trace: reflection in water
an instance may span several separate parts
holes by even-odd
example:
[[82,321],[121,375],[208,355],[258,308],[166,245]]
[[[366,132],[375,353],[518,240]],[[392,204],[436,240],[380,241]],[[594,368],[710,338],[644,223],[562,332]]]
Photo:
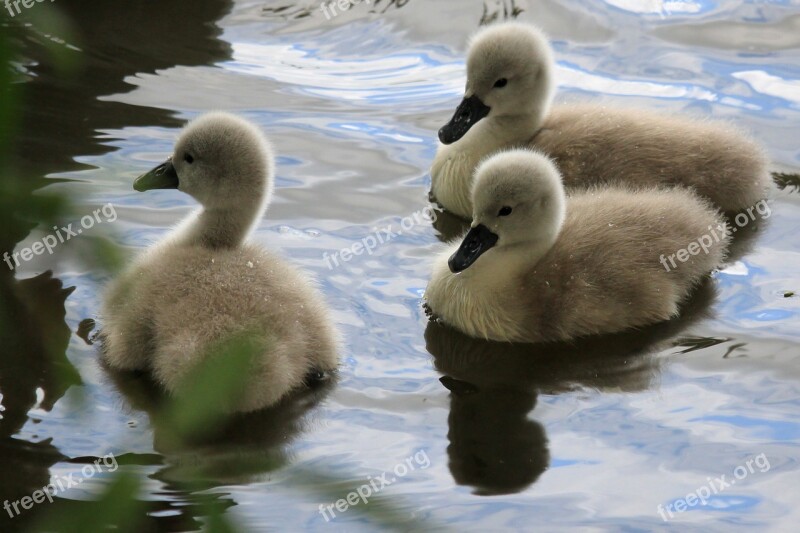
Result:
[[[97,97],[131,88],[125,78],[178,64],[201,65],[230,56],[229,46],[217,38],[221,31],[212,24],[230,9],[230,0],[204,2],[188,8],[183,0],[165,0],[151,6],[123,6],[97,0],[74,0],[46,8],[69,13],[78,31],[79,43],[43,34],[32,24],[3,23],[3,38],[14,42],[19,52],[15,65],[26,65],[17,73],[24,79],[19,128],[12,133],[8,157],[16,163],[13,174],[5,172],[6,154],[2,153],[3,186],[17,194],[20,202],[51,181],[45,177],[50,173],[82,167],[74,162],[78,156],[105,153],[112,149],[97,142],[97,132],[104,129],[156,124],[179,125],[165,110],[101,102]],[[17,466],[5,470],[0,483],[0,499],[18,499],[49,483],[51,466],[66,459],[48,440],[36,443],[11,438],[25,426],[29,411],[35,407],[49,412],[70,386],[81,384],[81,377],[65,355],[71,333],[65,320],[65,300],[75,287],[67,289],[49,272],[17,282],[10,271],[0,268],[0,388],[3,409],[0,424],[0,464]],[[24,222],[6,212],[0,233],[1,251],[11,250],[37,223],[36,217],[47,218],[48,212],[21,212],[29,221]],[[44,45],[61,42],[62,54],[80,56],[80,71],[75,77],[65,77]],[[58,497],[48,509],[84,507],[92,504]],[[16,527],[36,517],[39,507],[14,519]]]
[[106,372],[115,387],[123,396],[131,408],[147,412],[153,433],[153,448],[166,457],[166,466],[153,476],[177,491],[188,487],[199,490],[232,483],[245,484],[255,480],[261,474],[279,469],[289,462],[286,449],[304,430],[306,415],[322,401],[335,386],[336,377],[319,381],[302,388],[272,408],[230,417],[225,422],[188,437],[176,432],[174,421],[168,416],[171,402],[157,383],[142,373],[120,372],[104,366]]
[[[16,151],[31,190],[53,181],[43,176],[95,163],[103,171],[84,173],[89,183],[65,185],[83,197],[99,193],[127,207],[117,223],[129,245],[142,246],[151,236],[151,217],[175,218],[172,209],[146,209],[121,190],[102,191],[120,160],[148,161],[166,133],[195,111],[236,107],[269,128],[285,149],[277,195],[284,202],[259,236],[280,239],[290,254],[321,274],[326,292],[337,305],[337,318],[351,334],[340,387],[326,410],[327,430],[304,433],[290,449],[276,443],[281,431],[291,438],[304,416],[275,433],[226,447],[224,442],[173,445],[158,419],[134,428],[105,386],[93,379],[95,351],[73,341],[68,356],[83,372],[90,401],[76,409],[63,399],[41,421],[28,419],[34,375],[27,367],[19,374],[32,388],[16,390],[16,407],[2,423],[0,462],[12,466],[0,480],[2,494],[18,499],[47,481],[48,474],[78,469],[95,455],[118,449],[118,461],[141,480],[141,509],[136,530],[189,531],[208,527],[208,508],[227,509],[249,529],[266,529],[279,520],[283,530],[358,530],[390,505],[397,508],[382,525],[399,529],[509,529],[534,521],[584,527],[654,529],[662,521],[654,509],[760,450],[784,459],[783,466],[716,501],[714,509],[684,515],[694,520],[726,519],[728,524],[792,524],[791,478],[796,472],[796,298],[796,270],[797,180],[789,181],[773,206],[774,219],[752,255],[719,276],[718,316],[680,343],[687,355],[665,359],[654,354],[682,329],[680,322],[592,346],[504,347],[461,338],[432,323],[427,341],[448,392],[424,362],[418,302],[429,272],[423,265],[435,235],[424,227],[349,270],[327,271],[316,263],[323,252],[367,234],[381,217],[418,210],[435,144],[435,129],[452,113],[450,105],[463,91],[463,45],[482,16],[515,4],[526,10],[519,17],[543,26],[556,41],[567,96],[676,111],[696,110],[741,124],[768,146],[778,168],[797,172],[797,111],[791,100],[777,97],[799,78],[788,47],[798,42],[787,3],[687,2],[703,8],[703,15],[635,15],[599,2],[505,0],[381,2],[326,21],[317,1],[253,2],[171,0],[130,3],[72,0],[35,6],[68,11],[84,34],[76,43],[84,70],[64,79],[42,48],[47,38],[32,27],[27,35],[10,19],[0,33],[17,41],[21,53],[14,69],[26,93],[23,128]],[[317,504],[334,501],[365,482],[364,478],[420,447],[429,451],[432,465],[425,475],[393,485],[373,501],[328,524],[317,514]],[[101,281],[94,271],[56,268],[56,274],[82,290],[69,298],[69,320],[94,315]],[[105,515],[106,507],[91,500],[108,482],[99,478],[95,484],[13,520],[13,529],[41,511],[65,510],[68,517]],[[714,27],[717,21],[732,21],[768,54],[749,54],[732,38],[717,39],[723,50],[670,45],[718,37],[725,31],[687,37],[668,28]],[[576,457],[582,463],[548,472],[531,493],[479,499],[453,487],[453,477],[483,493],[514,492],[541,475],[551,457]],[[278,224],[317,231],[318,237],[298,245],[272,229]],[[16,281],[6,272],[0,284],[0,304],[21,302]],[[579,402],[581,411],[595,414],[596,426],[552,413]],[[590,434],[597,446],[563,450],[563,434]],[[581,387],[644,392],[627,396],[567,394]],[[7,362],[25,366],[2,347],[1,387],[12,389]],[[0,211],[3,250],[22,238],[28,227],[7,238],[6,211]],[[261,464],[253,470],[233,463],[239,447]],[[537,402],[553,408],[546,418],[527,419]],[[450,443],[446,439],[440,401],[450,405]],[[23,328],[14,347],[44,336]],[[606,435],[606,428],[636,419],[633,429]],[[520,476],[496,463],[508,456]],[[279,474],[273,469],[287,462],[293,448],[301,451]],[[451,448],[452,475],[446,471],[444,449]],[[232,57],[231,49],[256,50],[252,55]],[[660,406],[639,417],[638,408],[650,403]],[[463,231],[462,221],[453,220],[453,238]],[[49,403],[64,393],[50,386]],[[603,478],[600,484],[581,483],[595,474]],[[147,454],[155,436],[160,454]],[[192,462],[206,463],[209,468],[192,471]],[[268,480],[253,483],[259,468]],[[269,449],[259,456],[258,439]]]
[[[771,212],[765,216],[752,210],[754,219],[748,217],[745,225],[741,227],[737,227],[737,216],[741,213],[728,213],[725,215],[729,228],[736,230],[732,233],[725,260],[725,264],[730,264],[743,258],[752,252],[760,236],[763,235],[770,222]],[[747,216],[746,212],[742,211],[743,216]]]
[[[49,468],[63,457],[50,438],[35,443],[13,438],[31,418],[28,413],[34,409],[50,411],[71,385],[82,383],[79,375],[65,355],[71,332],[65,322],[65,301],[75,288],[64,289],[62,282],[49,271],[28,279],[16,281],[13,271],[0,266],[0,408],[0,465],[4,465],[0,483],[0,502],[14,501],[49,483]],[[9,35],[4,27],[0,40],[0,94],[0,171],[3,204],[0,209],[0,254],[10,253],[18,241],[22,240],[35,225],[37,217],[47,217],[60,206],[45,196],[32,197],[32,192],[40,186],[36,180],[28,180],[17,169],[11,153],[16,139],[12,116],[16,109],[15,91],[8,76],[7,59]],[[12,518],[5,506],[0,515],[0,530],[7,530],[3,525]]]
[[[437,211],[438,216],[433,222],[433,226],[437,233],[437,237],[443,242],[447,243],[452,242],[463,237],[470,227],[470,221],[465,220],[458,216],[446,210]],[[430,201],[435,202],[435,200],[431,195]]]
[[[224,423],[188,438],[177,434],[173,420],[167,416],[172,403],[157,384],[144,374],[116,371],[104,366],[107,377],[126,401],[129,409],[147,412],[157,454],[121,454],[115,458],[119,466],[158,467],[149,477],[164,484],[157,498],[141,502],[131,520],[140,527],[162,531],[200,531],[208,516],[224,515],[226,509],[238,505],[226,492],[218,493],[210,492],[213,488],[229,485],[244,485],[261,480],[264,475],[284,467],[290,460],[287,450],[304,429],[308,413],[321,402],[335,386],[335,379],[330,379],[300,390],[273,408],[232,417]],[[77,516],[83,513],[98,513],[96,507],[102,503],[57,497],[50,511],[58,516]],[[63,458],[58,455],[43,467],[44,477],[32,477],[35,489],[47,483],[47,467]],[[89,456],[70,459],[66,463],[86,466],[99,458]],[[15,494],[26,494],[15,487]]]
[[[29,63],[32,75],[25,84],[22,117],[15,149],[24,174],[38,176],[83,167],[75,163],[75,157],[105,153],[113,149],[97,141],[97,131],[127,127],[161,125],[176,127],[183,123],[164,110],[100,101],[98,97],[132,89],[128,77],[179,65],[203,65],[230,57],[229,45],[217,38],[222,31],[213,24],[230,10],[231,0],[216,0],[193,3],[188,10],[185,0],[164,0],[152,5],[125,6],[100,0],[72,0],[45,7],[63,10],[75,24],[79,42],[65,44],[63,54],[79,55],[81,67],[74,79],[66,78],[54,67],[42,44],[49,38],[37,32],[34,26],[27,35],[14,25],[10,28],[22,43],[21,62]],[[75,83],[91,79],[90,83]]]
[[[800,15],[794,14],[769,22],[765,21],[755,25],[748,21],[715,21],[697,24],[676,24],[655,29],[654,34],[664,39],[692,46],[700,46],[727,49],[739,49],[744,48],[753,53],[769,53],[774,51],[795,49],[800,47]],[[765,16],[763,12],[758,14],[759,19]]]
[[775,172],[772,174],[773,180],[780,190],[787,190],[790,192],[800,192],[800,174],[796,173],[779,172]]
[[535,482],[549,465],[549,455],[546,433],[542,425],[526,417],[535,406],[538,394],[558,394],[581,388],[628,392],[645,390],[655,381],[661,364],[656,354],[684,329],[708,317],[716,295],[714,280],[707,280],[683,306],[680,316],[670,321],[630,332],[580,339],[572,343],[530,344],[514,344],[474,339],[435,321],[430,321],[425,332],[426,348],[434,357],[435,368],[445,375],[440,381],[451,393],[448,438],[450,442],[447,450],[452,474],[457,483],[476,487],[476,494],[487,495],[518,492]]
[[[0,463],[3,467],[3,474],[0,478],[0,506],[6,501],[15,502],[41,488],[47,485],[50,481],[50,468],[65,458],[52,443],[50,438],[38,443],[3,436],[0,440]],[[29,513],[23,513],[18,516],[10,517],[7,510],[0,509],[0,531],[12,531],[20,526],[31,517]]]
[[518,5],[516,0],[496,0],[488,2],[484,2],[483,13],[479,23],[480,26],[484,26],[498,22],[515,19],[524,11],[521,6]]
[[545,430],[541,423],[527,419],[528,414],[535,406],[537,395],[534,389],[517,388],[512,385],[488,386],[483,388],[445,375],[440,381],[451,393],[448,439],[450,443],[447,450],[450,460],[449,467],[457,484],[477,487],[475,493],[479,495],[496,495],[520,492],[536,481],[549,465],[549,453]]
[[48,271],[36,277],[19,281],[0,283],[1,312],[0,345],[4,349],[0,358],[0,389],[3,395],[3,410],[0,422],[0,436],[8,437],[18,432],[28,419],[27,412],[35,406],[46,411],[50,410],[71,385],[81,384],[80,376],[65,355],[71,332],[65,322],[65,300],[76,287],[64,288],[60,280],[52,277],[52,273]]
[[[151,499],[138,499],[138,491],[134,490],[129,493],[106,493],[101,500],[73,499],[56,494],[52,503],[46,502],[42,504],[44,512],[37,515],[34,511],[28,511],[14,518],[13,526],[24,525],[28,531],[106,531],[113,530],[136,531],[201,531],[209,516],[223,514],[224,510],[236,504],[226,495],[175,492],[166,497]],[[96,464],[100,464],[108,470],[108,457],[83,456],[69,459],[60,459],[72,474],[72,482],[89,479],[82,474],[83,469],[89,467],[96,471]],[[119,468],[154,467],[163,463],[161,456],[154,454],[118,454],[114,459],[117,465],[114,474],[121,474]],[[66,476],[56,476],[66,485],[70,478]],[[40,489],[50,481],[31,488]]]
[[[29,442],[11,437],[19,432],[29,419],[29,411],[35,408],[49,412],[58,400],[63,397],[68,388],[81,383],[80,377],[65,355],[71,332],[65,322],[65,301],[75,287],[64,289],[61,281],[53,277],[50,271],[33,278],[17,281],[9,276],[0,277],[0,391],[2,395],[2,407],[0,423],[0,465],[13,465],[13,468],[4,467],[0,482],[0,502],[7,500],[14,501],[48,484],[50,467],[63,459],[63,455],[51,444],[52,438],[39,442]],[[0,515],[0,525],[9,518],[4,510]]]
[[409,4],[410,0],[374,0],[374,6],[378,13],[382,14],[387,12],[390,8],[394,8],[399,9]]

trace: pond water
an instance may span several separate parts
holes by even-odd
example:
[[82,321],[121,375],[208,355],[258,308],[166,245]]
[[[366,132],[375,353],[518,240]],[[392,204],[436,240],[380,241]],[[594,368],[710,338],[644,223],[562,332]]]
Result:
[[[481,23],[515,16],[540,24],[555,42],[561,101],[582,100],[698,114],[733,121],[768,148],[774,172],[798,173],[800,164],[800,3],[793,0],[616,0],[364,1],[328,19],[317,1],[164,1],[151,5],[75,0],[30,9],[63,9],[80,31],[76,43],[27,28],[18,67],[26,98],[17,152],[23,169],[76,199],[79,216],[111,203],[118,218],[95,225],[94,236],[107,235],[131,254],[141,250],[189,212],[194,202],[178,192],[134,193],[131,180],[167,157],[182,123],[209,109],[234,110],[261,125],[278,152],[275,200],[253,238],[317,276],[346,341],[338,384],[296,401],[283,412],[248,418],[217,445],[177,452],[161,442],[146,390],[107,375],[98,363],[98,351],[77,334],[81,320],[98,317],[101,290],[112,274],[87,265],[79,238],[18,268],[17,281],[51,270],[71,295],[47,277],[19,284],[19,299],[32,313],[25,344],[3,347],[2,497],[17,501],[57,476],[81,475],[82,465],[113,453],[121,470],[138,478],[150,529],[171,531],[199,530],[210,505],[241,530],[506,530],[525,529],[648,530],[670,525],[683,531],[749,529],[791,531],[800,521],[800,278],[800,198],[796,187],[772,187],[769,218],[754,222],[729,264],[696,294],[679,320],[637,332],[563,346],[512,347],[473,341],[428,321],[420,303],[441,232],[454,223],[442,213],[435,227],[418,216],[426,206],[437,129],[448,120],[463,93],[465,41]],[[93,501],[115,477],[109,468],[1,525],[13,530],[57,509],[106,511]],[[390,226],[401,233],[375,251],[335,266],[324,258]],[[50,65],[40,45],[48,40],[81,60],[81,74],[67,79]],[[369,483],[377,494],[341,512],[334,503]],[[55,344],[60,360],[41,360],[36,345]],[[72,386],[54,384],[53,374],[70,375]],[[27,246],[44,234],[37,230],[17,247]]]

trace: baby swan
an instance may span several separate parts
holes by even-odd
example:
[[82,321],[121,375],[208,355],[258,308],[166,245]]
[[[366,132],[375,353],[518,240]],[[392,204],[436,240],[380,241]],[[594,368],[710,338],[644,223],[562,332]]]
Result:
[[148,370],[167,391],[175,394],[186,375],[232,340],[245,338],[248,347],[255,350],[250,373],[244,382],[241,401],[230,403],[228,411],[247,412],[273,405],[312,376],[337,369],[337,336],[320,295],[307,278],[283,260],[246,239],[263,215],[272,193],[274,164],[270,145],[255,125],[226,113],[210,113],[190,122],[180,136],[171,159],[134,181],[136,191],[176,188],[198,200],[203,206],[163,240],[149,249],[107,289],[103,311],[104,356],[111,367],[122,370]]
[[[562,341],[593,334],[610,333],[671,319],[693,287],[723,260],[728,238],[715,210],[686,188],[641,190],[598,188],[567,198],[557,168],[546,156],[524,148],[493,155],[477,169],[472,198],[474,207],[472,227],[460,244],[454,243],[436,259],[425,297],[431,310],[446,323],[471,336],[498,341],[531,342]],[[689,252],[685,262],[674,261],[676,251]],[[707,235],[702,241],[706,247],[702,251],[697,241]]]
[[501,149],[528,147],[537,148],[556,161],[568,190],[585,189],[595,184],[664,185],[680,184],[691,187],[727,213],[753,206],[764,195],[768,182],[765,154],[760,147],[727,124],[634,110],[615,109],[596,105],[564,105],[550,109],[554,93],[554,62],[552,50],[545,36],[534,26],[510,21],[480,30],[472,39],[468,50],[466,94],[453,119],[438,132],[442,142],[431,169],[433,195],[442,206],[461,217],[468,218],[472,212],[470,193],[474,170],[483,159]]

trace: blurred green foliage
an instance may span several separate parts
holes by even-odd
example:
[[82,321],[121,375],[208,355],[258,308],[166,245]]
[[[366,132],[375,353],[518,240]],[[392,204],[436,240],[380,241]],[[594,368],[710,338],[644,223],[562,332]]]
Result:
[[53,39],[52,35],[74,35],[71,26],[57,9],[31,10],[36,25],[29,21],[3,22],[4,27],[0,37],[0,252],[8,251],[38,224],[50,225],[61,219],[68,213],[70,204],[65,195],[45,192],[31,193],[43,185],[41,177],[25,176],[20,174],[12,158],[16,132],[19,126],[23,102],[23,85],[15,68],[19,52],[11,35],[22,36],[29,32],[40,32],[44,37],[43,42],[60,72],[67,76],[76,71],[78,56]]
[[[26,70],[20,66],[33,60],[24,57],[23,45],[43,50],[45,61],[43,67],[50,70],[66,84],[78,80],[81,69],[80,39],[75,27],[57,6],[53,5],[45,9],[28,9],[13,19],[3,16],[0,37],[0,130],[0,253],[9,252],[37,226],[49,233],[52,226],[72,222],[85,215],[85,207],[79,209],[63,189],[56,193],[46,186],[57,181],[38,175],[28,175],[14,159],[16,136],[25,110],[35,109],[35,102],[27,102],[25,92]],[[86,235],[73,244],[79,251],[78,256],[87,266],[104,270],[117,270],[124,262],[119,249],[109,238]],[[30,156],[35,160],[36,153]]]
[[[74,27],[55,4],[47,9],[30,9],[12,21],[3,19],[0,23],[0,253],[9,252],[37,226],[44,227],[71,221],[80,214],[65,193],[48,191],[47,184],[54,182],[43,176],[25,176],[11,158],[24,107],[25,74],[20,65],[20,42],[32,36],[49,54],[48,66],[69,81],[80,71],[80,54],[74,44],[80,42]],[[246,380],[258,348],[245,334],[226,342],[191,373],[180,391],[158,410],[154,424],[170,428],[166,447],[178,449],[211,433],[224,431],[232,408],[242,397]],[[55,503],[37,507],[39,514],[27,528],[31,531],[91,532],[96,531],[141,531],[154,524],[152,496],[143,497],[144,481],[134,467],[122,466],[107,479],[104,490],[92,501],[72,500],[69,495],[58,495]],[[0,264],[0,340],[4,348],[18,344],[30,345],[30,331],[17,327],[19,309],[26,306],[13,273]],[[206,531],[228,533],[238,530],[224,515],[226,507],[201,483],[186,482],[187,501],[197,507],[196,515],[204,518]],[[369,505],[358,506],[354,513],[367,515],[374,522],[388,528],[406,529],[410,526],[421,527],[416,518],[391,502],[388,495],[380,495]],[[336,501],[365,482],[360,478],[344,479],[307,472],[314,483],[301,485],[303,492],[317,495],[321,500]],[[105,238],[84,236],[76,246],[88,247],[88,253],[79,254],[87,265],[114,269],[122,265],[122,256],[114,243]],[[63,387],[53,387],[57,392],[52,399],[54,404],[70,385],[79,385],[82,381],[64,355],[65,347],[59,344],[42,357],[51,363],[43,365],[42,373],[50,373],[60,365],[67,365]],[[51,322],[60,327],[65,326],[63,300],[71,291],[62,288],[58,280],[45,276],[38,283],[51,286],[61,299]],[[283,465],[269,456],[259,457],[244,455],[252,471],[268,471]],[[2,353],[0,363],[7,359],[11,364],[0,367],[0,372],[23,372],[19,353]],[[200,455],[195,465],[180,465],[195,472],[198,480],[208,470]],[[40,472],[47,475],[51,464],[64,458],[55,458]],[[291,405],[281,406],[287,411],[286,418],[292,418]],[[47,335],[40,327],[34,334]],[[306,411],[297,407],[300,416]]]
[[120,471],[109,484],[103,494],[95,501],[95,505],[86,505],[73,508],[67,508],[44,516],[29,529],[33,531],[51,531],[63,533],[79,533],[109,531],[128,532],[136,533],[142,530],[144,503],[136,497],[141,489],[139,481],[134,475]]
[[201,439],[210,434],[234,411],[236,404],[243,399],[245,388],[242,384],[247,380],[252,365],[261,348],[252,340],[254,337],[245,333],[227,340],[186,376],[178,392],[167,406],[159,415],[162,419],[161,426],[172,428],[172,435],[165,438],[175,441],[167,446],[179,446],[183,442]]
[[[0,254],[9,252],[37,226],[48,228],[72,217],[75,211],[69,198],[64,193],[47,191],[48,180],[43,176],[26,175],[14,157],[16,140],[25,106],[25,82],[20,70],[21,43],[34,33],[47,51],[52,67],[67,79],[77,72],[80,55],[69,49],[58,35],[74,39],[75,32],[69,21],[56,7],[49,9],[34,9],[14,20],[0,19],[0,161]],[[44,408],[49,409],[64,393],[69,386],[82,383],[76,369],[67,360],[64,353],[69,337],[64,321],[64,299],[72,292],[47,273],[28,280],[17,281],[14,272],[1,263],[0,273],[0,373],[17,375],[4,375],[3,384],[19,383],[14,387],[2,390],[4,407],[25,405],[28,385],[45,389]],[[95,507],[48,514],[49,508],[42,508],[43,520],[27,526],[32,531],[107,531],[110,525],[118,530],[137,531],[136,520],[142,505],[135,497],[140,483],[134,476],[122,473],[115,477],[97,503],[102,512]],[[80,254],[89,264],[110,267],[119,264],[117,248],[108,241],[98,238],[87,238],[84,245],[90,247],[90,254]],[[0,416],[4,424],[2,438],[18,430],[23,421]],[[22,477],[33,471],[33,465],[17,465]],[[22,478],[18,486],[27,487],[30,481]]]

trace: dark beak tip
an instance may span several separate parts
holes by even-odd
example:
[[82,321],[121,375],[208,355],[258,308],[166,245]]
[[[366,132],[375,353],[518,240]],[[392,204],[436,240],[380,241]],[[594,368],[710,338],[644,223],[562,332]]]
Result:
[[455,254],[449,258],[448,262],[448,266],[451,273],[457,274],[457,273],[461,272],[461,270],[456,263],[456,259]]
[[148,190],[144,183],[144,179],[143,181],[144,176],[137,178],[133,183],[133,189],[138,192],[144,192]]
[[133,186],[134,190],[138,192],[143,192],[156,189],[179,189],[179,179],[171,161],[167,161],[149,172],[141,176],[134,181]]
[[482,255],[490,249],[495,246],[498,240],[498,236],[490,231],[487,227],[481,224],[471,229],[464,238],[461,244],[454,254],[448,259],[448,266],[452,273],[457,274],[467,269]]
[[471,129],[473,125],[486,117],[489,113],[491,108],[485,105],[476,95],[464,99],[456,110],[454,115],[450,121],[439,130],[439,139],[443,144],[448,145],[458,141]]
[[449,133],[448,126],[443,126],[438,132],[438,137],[440,142],[445,145],[450,145],[453,141],[452,137]]

